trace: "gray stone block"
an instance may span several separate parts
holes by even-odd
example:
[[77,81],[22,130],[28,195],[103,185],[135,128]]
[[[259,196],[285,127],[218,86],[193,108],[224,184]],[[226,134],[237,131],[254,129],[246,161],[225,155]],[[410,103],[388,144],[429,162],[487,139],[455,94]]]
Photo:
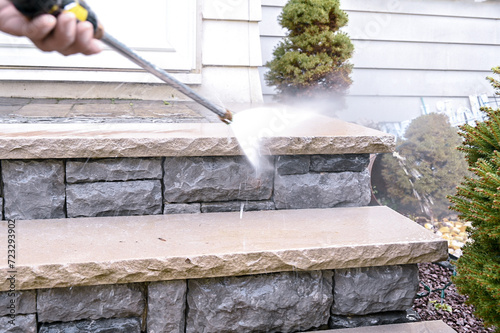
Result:
[[273,169],[267,169],[257,174],[251,164],[243,156],[231,156],[227,157],[182,157],[166,158],[164,166],[165,170],[164,177],[164,192],[166,201],[172,203],[203,202],[245,200],[269,200],[272,192]]
[[311,173],[300,175],[286,175],[284,176],[276,175],[275,180],[274,199],[277,209],[329,208],[338,207],[346,207],[367,206],[371,199],[370,176],[368,169],[360,173],[356,172],[328,173]]
[[242,202],[235,201],[231,202],[225,202],[203,203],[201,209],[202,213],[221,212],[233,212],[240,211],[243,204],[243,211],[252,211],[271,210],[275,210],[275,205],[273,201],[244,201]]
[[177,204],[174,204],[166,203],[164,207],[163,215],[164,214],[190,214],[201,213],[201,204],[199,203],[182,204],[184,203]]
[[140,318],[120,318],[118,319],[110,319],[90,320],[78,321],[79,322],[43,324],[40,328],[39,333],[140,333],[141,329]]
[[332,300],[332,271],[317,271],[315,272],[293,272],[248,276],[192,280],[188,280],[188,307],[186,332],[190,333],[199,332],[290,332],[306,330],[324,325],[328,322],[330,308]]
[[28,315],[16,315],[13,319],[9,316],[0,317],[0,331],[3,333],[37,333],[37,323],[35,314],[30,314]]
[[276,169],[279,175],[285,175],[304,174],[309,172],[310,164],[310,156],[306,155],[297,155],[295,156],[278,156],[276,160]]
[[161,184],[160,180],[145,180],[143,181],[108,182],[77,184],[71,184],[67,186],[67,213],[69,218],[80,217],[111,216],[142,215],[153,215],[162,213],[162,207]]
[[151,283],[148,287],[148,306],[147,323],[148,333],[161,333],[165,332],[178,333],[183,333],[185,329],[185,314],[187,285],[187,281],[183,280],[177,281],[168,281]]
[[65,199],[64,166],[62,161],[55,160],[33,161],[14,161],[2,160],[2,176],[4,187],[4,210],[6,219],[36,219],[65,218],[65,213],[64,209]]
[[404,311],[412,306],[415,297],[417,292],[419,282],[418,277],[418,269],[417,265],[398,265],[394,266],[388,266],[361,268],[344,269],[336,270],[334,280],[334,300],[331,313],[335,315],[362,315],[381,312],[394,311]]
[[102,286],[78,287],[38,290],[37,303],[38,320],[45,323],[54,322],[67,322],[80,320],[134,317],[139,317],[143,315],[145,305],[145,301],[143,289],[139,286],[135,285],[106,285]]
[[36,313],[36,292],[32,290],[28,291],[18,291],[12,292],[8,291],[4,292],[0,292],[0,316],[10,315],[12,312],[16,314],[31,314]]
[[161,159],[157,158],[152,159],[128,158],[117,158],[115,159],[98,159],[82,161],[68,161],[66,164],[66,182],[71,183],[107,181],[122,181],[135,180],[158,179],[162,179],[162,167]]
[[2,177],[1,160],[0,163],[0,220],[3,220],[3,192],[2,187],[3,189],[2,182]]
[[329,322],[329,328],[334,329],[353,328],[367,326],[386,325],[410,322],[407,318],[407,313],[403,311],[396,312],[387,312],[368,315],[362,316],[345,316],[331,315]]
[[367,168],[369,164],[370,160],[370,154],[340,154],[338,155],[315,155],[311,156],[311,164],[310,169],[314,172],[344,172],[349,171],[356,172],[360,172]]

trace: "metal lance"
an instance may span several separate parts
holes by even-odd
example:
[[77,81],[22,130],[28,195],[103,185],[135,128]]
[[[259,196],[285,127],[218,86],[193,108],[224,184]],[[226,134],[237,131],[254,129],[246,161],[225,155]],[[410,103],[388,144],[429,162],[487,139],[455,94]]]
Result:
[[30,19],[41,14],[51,14],[55,16],[59,15],[62,11],[69,11],[75,14],[79,21],[88,21],[92,23],[94,27],[94,37],[99,39],[107,45],[139,66],[201,105],[218,115],[221,120],[227,124],[232,123],[232,113],[223,107],[215,104],[197,93],[187,86],[162,69],[143,58],[130,48],[106,32],[98,20],[95,14],[83,0],[11,0],[15,7],[22,13]]

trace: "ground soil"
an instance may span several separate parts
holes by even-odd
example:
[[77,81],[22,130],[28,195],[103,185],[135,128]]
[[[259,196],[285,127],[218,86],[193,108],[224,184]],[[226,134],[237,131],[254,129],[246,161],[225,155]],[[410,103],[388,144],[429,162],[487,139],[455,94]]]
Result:
[[[441,320],[454,329],[459,333],[465,332],[478,333],[486,333],[495,332],[494,328],[485,328],[482,321],[473,316],[474,307],[465,303],[468,297],[458,294],[455,284],[452,284],[445,289],[445,294],[444,303],[450,305],[452,313],[444,309],[437,309],[430,301],[436,301],[441,304],[441,292],[432,292],[427,296],[415,300],[413,309],[416,311],[423,321],[437,320]],[[425,288],[422,283],[430,287],[431,290],[442,288],[450,282],[453,272],[449,269],[436,264],[426,263],[419,265],[419,277],[421,282],[418,294],[429,292]]]

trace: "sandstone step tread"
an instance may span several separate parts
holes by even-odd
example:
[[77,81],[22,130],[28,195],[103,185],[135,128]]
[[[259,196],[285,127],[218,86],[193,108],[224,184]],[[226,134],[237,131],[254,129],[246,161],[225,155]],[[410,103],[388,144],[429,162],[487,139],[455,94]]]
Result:
[[[231,127],[221,123],[111,123],[99,124],[77,123],[61,123],[57,124],[0,124],[0,155],[2,159],[74,158],[141,157],[190,156],[228,156],[241,155],[242,153]],[[394,136],[372,129],[319,115],[301,124],[300,128],[295,128],[272,137],[265,137],[263,153],[271,155],[318,154],[350,154],[392,152],[396,143]]]
[[[318,270],[376,266],[439,261],[447,258],[447,242],[414,222],[386,207],[364,207],[360,208],[347,208],[261,211],[238,213],[219,213],[117,217],[82,218],[51,220],[16,221],[16,286],[18,290],[31,289],[183,279],[254,274],[300,270]],[[5,277],[8,273],[6,251],[4,251],[0,272]],[[9,290],[9,280],[3,280],[0,285],[0,291]],[[0,247],[7,248],[7,237],[1,237]],[[1,230],[7,231],[7,222],[0,222]]]
[[345,329],[340,329],[319,331],[322,333],[456,333],[456,331],[447,325],[442,321],[424,321],[426,322],[421,322],[398,324],[375,326],[364,327]]

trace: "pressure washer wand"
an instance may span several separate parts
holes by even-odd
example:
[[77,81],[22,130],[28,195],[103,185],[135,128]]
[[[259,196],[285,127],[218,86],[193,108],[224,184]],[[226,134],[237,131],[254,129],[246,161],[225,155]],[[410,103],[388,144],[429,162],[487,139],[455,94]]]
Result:
[[230,111],[222,107],[215,104],[197,93],[162,69],[143,58],[130,48],[106,32],[104,30],[97,17],[87,4],[82,0],[11,0],[15,7],[28,18],[32,18],[38,15],[46,13],[52,14],[56,16],[63,11],[72,11],[80,21],[88,21],[92,23],[94,27],[94,37],[99,39],[122,55],[176,89],[198,103],[202,105],[219,116],[223,122],[230,124],[232,120],[232,115]]
[[222,121],[229,124],[232,120],[232,115],[230,111],[225,109],[222,107],[217,105],[200,95],[184,84],[167,73],[167,72],[143,58],[127,46],[116,39],[112,36],[105,32],[100,40],[114,49],[119,53],[149,72],[168,84],[198,103],[204,106],[219,116]]

